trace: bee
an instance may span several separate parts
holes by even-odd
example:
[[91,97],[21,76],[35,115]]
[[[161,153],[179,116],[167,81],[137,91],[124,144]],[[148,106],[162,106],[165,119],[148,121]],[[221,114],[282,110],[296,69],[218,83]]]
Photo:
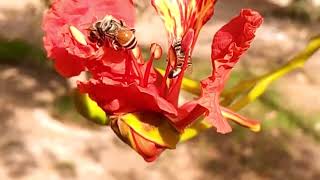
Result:
[[[175,67],[171,70],[168,76],[171,80],[172,79],[178,76],[181,72],[184,65],[185,57],[186,55],[182,48],[182,42],[179,38],[179,40],[175,40],[172,45],[172,47],[175,53],[176,59]],[[191,58],[189,54],[188,57],[187,66],[189,69],[192,65]]]
[[118,20],[113,17],[108,15],[103,18],[103,19],[96,22],[88,29],[89,31],[88,39],[93,43],[96,43],[98,47],[104,46],[106,42],[107,43],[116,50],[123,49],[130,50],[135,48],[137,44],[137,41],[135,35],[135,29],[132,29],[126,26],[124,22],[122,20]]

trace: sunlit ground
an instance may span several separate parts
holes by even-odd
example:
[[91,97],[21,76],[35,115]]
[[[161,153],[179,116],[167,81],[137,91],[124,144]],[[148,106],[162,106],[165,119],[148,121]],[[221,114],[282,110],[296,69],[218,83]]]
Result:
[[[211,129],[189,142],[178,146],[176,150],[164,152],[158,161],[150,164],[145,163],[138,155],[117,139],[110,129],[100,127],[88,122],[76,113],[69,95],[69,89],[65,80],[55,73],[41,49],[41,41],[40,18],[45,5],[36,0],[30,0],[30,4],[26,5],[20,1],[0,2],[0,98],[0,180],[19,179],[121,179],[191,179],[297,179],[320,179],[320,118],[320,81],[319,77],[320,54],[316,53],[303,69],[295,71],[273,84],[262,97],[241,111],[245,115],[262,121],[262,133],[253,133],[241,127],[235,126],[233,133],[221,136]],[[229,81],[228,88],[241,80],[256,77],[279,67],[301,49],[313,35],[319,33],[316,17],[303,15],[295,15],[294,7],[290,7],[287,14],[278,14],[277,5],[262,1],[246,0],[241,2],[221,0],[216,9],[216,17],[202,30],[194,55],[193,73],[188,75],[194,79],[200,79],[210,74],[210,44],[214,32],[229,19],[238,13],[240,8],[251,7],[261,10],[265,17],[265,23],[248,53],[234,71]],[[164,31],[161,23],[151,8],[139,13],[137,36],[146,50],[151,42],[166,44]],[[164,67],[165,61],[158,61],[159,67]],[[150,26],[160,30],[150,32]],[[147,6],[140,5],[142,9]]]

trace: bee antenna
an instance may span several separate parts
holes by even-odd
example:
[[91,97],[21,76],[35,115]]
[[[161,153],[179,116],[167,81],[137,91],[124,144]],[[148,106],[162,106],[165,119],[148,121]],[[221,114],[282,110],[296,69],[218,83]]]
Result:
[[120,21],[120,25],[123,26],[126,24],[121,20],[118,21]]

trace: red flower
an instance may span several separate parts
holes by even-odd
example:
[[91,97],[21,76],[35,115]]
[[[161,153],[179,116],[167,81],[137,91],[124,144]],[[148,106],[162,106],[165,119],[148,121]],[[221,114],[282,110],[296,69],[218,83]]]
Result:
[[[249,47],[255,32],[262,22],[262,17],[255,11],[248,9],[242,10],[240,14],[220,29],[214,37],[212,44],[212,57],[213,71],[211,77],[201,81],[202,92],[200,97],[181,106],[177,105],[184,72],[187,68],[187,62],[192,52],[201,28],[213,16],[215,0],[152,0],[152,4],[163,20],[168,33],[169,50],[167,59],[170,61],[163,76],[153,67],[153,61],[161,58],[162,50],[159,45],[152,44],[148,62],[141,55],[141,51],[138,46],[133,50],[122,49],[116,50],[106,45],[100,48],[87,40],[88,33],[86,27],[106,15],[111,15],[117,19],[122,20],[131,27],[133,27],[133,9],[131,0],[120,0],[116,1],[106,0],[92,0],[76,1],[68,0],[62,1],[56,0],[52,7],[46,14],[44,20],[44,30],[46,34],[44,40],[48,56],[54,60],[58,71],[65,76],[74,76],[86,69],[91,75],[91,79],[86,82],[78,82],[78,88],[83,93],[87,93],[110,116],[114,117],[111,126],[116,133],[148,161],[154,160],[164,149],[169,148],[149,139],[134,131],[132,127],[121,121],[121,117],[129,113],[149,113],[162,116],[160,121],[168,120],[177,131],[181,132],[201,116],[205,115],[205,119],[218,129],[216,130],[221,133],[231,132],[231,127],[222,116],[221,108],[219,104],[220,94],[233,67],[238,61],[240,57]],[[185,55],[181,73],[174,79],[168,79],[169,73],[177,63],[178,54],[172,44],[178,39],[181,40],[181,48]],[[241,116],[234,114],[238,118],[250,124],[255,124],[256,122],[248,120]],[[224,111],[233,112],[223,108]],[[146,123],[151,120],[146,118]]]
[[[219,133],[226,133],[231,131],[231,127],[224,119],[221,112],[219,102],[221,93],[232,68],[238,62],[240,55],[244,53],[249,47],[252,40],[253,40],[255,31],[262,24],[262,18],[260,14],[250,9],[246,9],[241,11],[240,15],[231,20],[228,24],[222,27],[215,35],[212,44],[212,58],[213,69],[212,76],[202,81],[201,82],[202,91],[201,96],[198,100],[189,102],[179,108],[178,107],[179,115],[177,118],[171,118],[177,128],[181,130],[191,124],[201,115],[206,114],[206,120],[213,124]],[[191,52],[201,27],[208,21],[213,14],[213,7],[216,1],[212,0],[182,1],[152,0],[153,5],[164,21],[169,37],[169,44],[173,39],[182,37],[183,41],[192,44],[189,49],[184,49]],[[171,90],[171,94],[167,99],[174,103],[177,102],[177,97],[179,93],[183,72],[180,77],[172,83]],[[191,42],[185,39],[190,39],[190,32],[195,32]]]

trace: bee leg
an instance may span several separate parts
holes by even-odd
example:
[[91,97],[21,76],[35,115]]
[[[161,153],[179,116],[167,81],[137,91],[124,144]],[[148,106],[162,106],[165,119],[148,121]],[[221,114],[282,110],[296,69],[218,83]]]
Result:
[[112,46],[115,50],[119,50],[119,46],[117,45],[115,40],[112,40],[111,44]]
[[192,64],[191,55],[188,56],[188,62],[187,60],[188,66],[188,67],[192,66]]
[[117,46],[114,44],[112,44],[113,48],[117,51],[118,50],[118,46]]
[[129,29],[134,33],[136,32],[136,30],[132,28],[133,29]]
[[96,42],[97,47],[102,47],[103,45],[103,41],[101,40],[97,40],[97,44]]

